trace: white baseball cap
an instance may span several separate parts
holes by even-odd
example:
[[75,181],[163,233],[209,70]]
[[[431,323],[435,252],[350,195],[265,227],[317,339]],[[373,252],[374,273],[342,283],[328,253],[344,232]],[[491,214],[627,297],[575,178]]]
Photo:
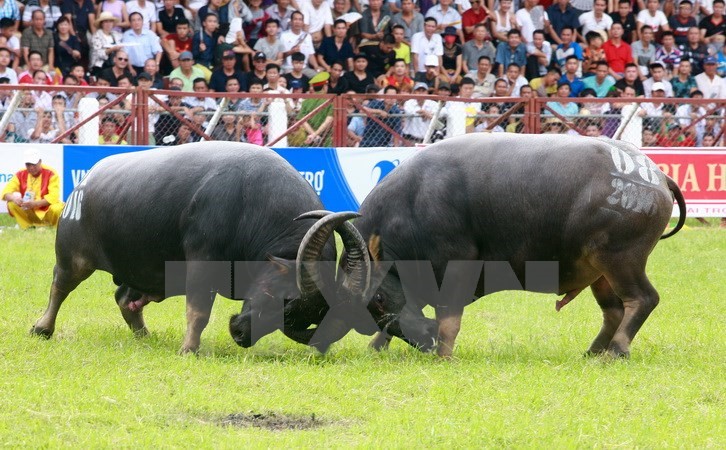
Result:
[[27,163],[32,164],[36,164],[40,162],[41,158],[39,152],[35,149],[29,149],[24,152],[24,162]]
[[439,60],[437,56],[432,54],[430,54],[425,56],[425,66],[439,67]]

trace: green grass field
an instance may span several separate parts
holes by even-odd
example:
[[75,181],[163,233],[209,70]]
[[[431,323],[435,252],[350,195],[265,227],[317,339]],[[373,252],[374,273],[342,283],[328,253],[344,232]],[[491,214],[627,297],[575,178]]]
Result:
[[[241,303],[219,298],[197,356],[177,356],[185,328],[183,298],[175,298],[145,307],[151,337],[136,340],[126,326],[113,300],[114,287],[108,274],[96,273],[72,294],[61,309],[55,336],[49,340],[32,337],[27,332],[46,307],[54,256],[54,231],[0,228],[0,446],[15,448],[245,448],[288,447],[441,448],[726,448],[726,328],[726,230],[702,227],[689,220],[690,228],[659,244],[650,259],[649,276],[661,295],[661,302],[634,341],[630,361],[581,357],[600,326],[600,311],[588,290],[557,314],[554,310],[555,296],[510,292],[489,296],[467,308],[453,361],[444,362],[395,342],[387,352],[376,354],[367,348],[368,337],[350,334],[323,356],[274,333],[250,349],[238,348],[227,332],[228,317],[241,309]],[[252,416],[273,429],[240,425]],[[0,225],[11,224],[3,215]]]

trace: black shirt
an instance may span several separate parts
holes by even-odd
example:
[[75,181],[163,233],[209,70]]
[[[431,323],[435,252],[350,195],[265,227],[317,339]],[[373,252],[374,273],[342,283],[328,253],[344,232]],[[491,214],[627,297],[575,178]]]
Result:
[[352,89],[349,86],[349,81],[343,76],[341,76],[335,86],[329,83],[328,88],[328,93],[333,94],[342,94],[347,92]]
[[721,23],[717,24],[712,23],[713,15],[710,15],[701,20],[701,21],[698,25],[700,29],[706,29],[705,37],[707,38],[720,33],[726,35],[726,18],[722,17]]
[[287,89],[292,92],[292,88],[291,84],[293,80],[301,81],[304,94],[310,91],[309,82],[310,78],[303,74],[300,78],[294,77],[292,73],[287,73],[282,76],[287,80]]
[[[111,67],[105,69],[101,72],[100,77],[107,79],[110,83],[112,87],[118,87],[118,79],[115,75]],[[124,70],[123,75],[128,76],[133,83],[134,78],[131,73],[131,72],[128,68]]]
[[628,85],[625,79],[623,78],[615,82],[615,88],[623,92],[626,86],[631,86],[635,91],[635,96],[644,96],[644,90],[643,85],[641,80],[637,79],[634,81],[632,85]]
[[173,12],[171,16],[162,8],[158,13],[158,17],[159,21],[162,25],[163,30],[169,33],[176,33],[176,24],[182,19],[186,19],[183,8],[179,6],[175,6]]
[[373,43],[369,45],[362,45],[359,47],[359,51],[367,56],[368,62],[367,70],[374,78],[386,73],[387,69],[391,66],[396,58],[394,50],[388,53],[382,52],[378,43]]
[[677,46],[687,45],[687,38],[688,30],[692,27],[697,27],[697,23],[695,18],[689,16],[685,22],[682,22],[680,16],[675,15],[668,18],[669,25],[674,34],[675,38],[675,42]]
[[[216,92],[226,92],[226,82],[229,76],[224,73],[223,69],[220,68],[212,72],[209,83],[209,88]],[[248,78],[241,70],[235,70],[231,76],[236,78],[240,85],[240,91],[249,91]]]
[[619,23],[623,25],[624,31],[622,38],[626,43],[632,43],[634,39],[634,35],[633,33],[637,28],[635,16],[633,13],[629,13],[623,20],[618,12],[610,13],[613,23]]
[[368,85],[375,84],[375,80],[368,71],[366,73],[366,77],[362,80],[353,72],[347,72],[344,76],[349,86],[349,90],[352,90],[360,94],[364,94]]
[[689,60],[692,65],[691,75],[695,76],[703,72],[703,61],[708,55],[708,49],[706,45],[699,43],[694,49],[688,45],[679,46],[679,48],[683,53],[680,60]]

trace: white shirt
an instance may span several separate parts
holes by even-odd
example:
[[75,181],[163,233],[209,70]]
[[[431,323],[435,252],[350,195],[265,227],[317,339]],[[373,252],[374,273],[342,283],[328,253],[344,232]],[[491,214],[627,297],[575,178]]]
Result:
[[402,131],[404,134],[416,137],[416,138],[423,139],[427,133],[431,120],[417,114],[418,111],[425,111],[434,115],[438,108],[438,103],[432,100],[424,100],[423,105],[420,105],[416,99],[408,99],[403,106],[404,112],[411,117],[406,117]]
[[715,75],[712,81],[704,72],[695,77],[698,89],[703,93],[705,99],[722,99],[726,98],[726,82],[721,76]]
[[10,68],[6,68],[4,72],[5,73],[0,73],[0,78],[7,78],[10,80],[10,84],[18,84],[18,79],[17,74],[14,70]]
[[127,10],[129,17],[133,12],[137,12],[141,14],[143,18],[144,27],[151,29],[152,27],[152,23],[156,23],[158,20],[158,16],[156,8],[152,1],[146,0],[144,8],[140,6],[138,0],[131,0],[126,3]]
[[579,16],[579,21],[583,28],[582,32],[583,36],[592,31],[605,31],[609,30],[613,23],[612,18],[608,14],[604,13],[600,19],[596,19],[594,11],[589,11],[584,13]]
[[317,10],[310,1],[301,5],[301,11],[304,15],[304,24],[309,26],[308,32],[313,33],[323,30],[325,25],[333,26],[333,19],[331,10],[324,1]]
[[516,12],[515,17],[517,24],[519,25],[522,37],[525,43],[530,43],[533,39],[533,32],[537,29],[544,29],[544,21],[549,20],[547,14],[541,6],[535,6],[531,11],[527,11],[524,7]]
[[411,54],[418,54],[418,66],[414,69],[419,72],[425,72],[425,63],[426,55],[432,54],[438,56],[443,56],[443,43],[441,35],[434,33],[430,40],[425,36],[425,32],[423,31],[416,33],[412,36],[411,45]]
[[[304,37],[300,46],[300,52],[306,56],[305,64],[307,65],[308,60],[311,55],[315,54],[315,51],[310,34],[303,31],[299,34],[294,34],[291,29],[281,34],[280,39],[284,47],[285,51],[288,51],[295,46],[296,46],[301,37]],[[288,56],[285,60],[282,67],[284,73],[285,72],[292,70],[292,65],[291,56]]]
[[[646,98],[652,98],[652,87],[655,81],[651,77],[643,81],[643,85],[644,93]],[[673,97],[674,95],[673,89],[671,84],[668,80],[664,80],[660,82],[664,84],[666,97]]]
[[657,10],[654,16],[651,16],[649,11],[647,9],[639,12],[636,18],[636,21],[641,23],[652,27],[654,34],[658,32],[660,27],[664,25],[668,25],[668,20],[663,11]]

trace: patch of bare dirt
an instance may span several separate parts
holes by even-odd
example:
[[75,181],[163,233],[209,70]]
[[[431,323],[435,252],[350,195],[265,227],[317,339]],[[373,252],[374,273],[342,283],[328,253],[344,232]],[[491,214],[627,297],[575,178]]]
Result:
[[329,424],[329,423],[317,417],[313,414],[309,416],[294,416],[275,413],[238,413],[228,415],[221,420],[221,425],[225,426],[244,427],[255,427],[274,431],[293,430],[304,430],[318,428]]

